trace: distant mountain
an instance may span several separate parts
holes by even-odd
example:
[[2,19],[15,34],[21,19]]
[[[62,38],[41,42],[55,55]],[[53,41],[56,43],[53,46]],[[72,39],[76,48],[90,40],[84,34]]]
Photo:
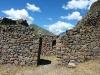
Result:
[[35,33],[38,35],[40,34],[45,35],[49,35],[53,36],[56,35],[42,28],[35,24],[30,24],[29,27],[33,28]]
[[58,35],[63,35],[67,33],[65,32],[63,32]]

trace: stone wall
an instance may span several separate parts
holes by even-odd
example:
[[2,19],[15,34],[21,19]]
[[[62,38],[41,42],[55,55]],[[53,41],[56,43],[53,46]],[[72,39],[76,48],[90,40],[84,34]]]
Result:
[[100,57],[100,26],[96,27],[97,26],[81,26],[81,27],[76,29],[72,29],[68,31],[67,32],[65,36],[62,36],[61,40],[60,38],[60,43],[64,44],[62,45],[64,46],[58,47],[56,48],[57,52],[57,60],[59,65],[66,64],[71,63],[69,62],[78,63],[83,62],[88,60],[92,60],[96,58]]
[[39,60],[38,50],[39,48],[39,40],[36,38],[35,37],[33,30],[32,32],[31,29],[28,27],[27,27],[20,25],[10,25],[10,26],[8,25],[4,26],[6,25],[1,25],[0,28],[0,64],[8,64],[23,65],[37,65]]
[[53,36],[43,35],[42,38],[42,43],[41,54],[44,55],[56,55],[56,42],[57,36]]
[[58,63],[57,64],[61,65],[65,65],[71,62],[76,63],[78,63],[83,62],[88,60],[92,60],[96,58],[100,57],[100,27],[98,23],[98,26],[81,26],[70,30],[65,33],[67,34],[59,37],[57,36],[52,36],[42,35],[40,39],[40,40],[36,38],[33,31],[28,27],[27,27],[20,25],[6,25],[8,26],[2,25],[0,27],[0,64],[7,64],[24,65],[38,65],[39,63],[40,58],[40,54],[45,55],[56,55]]
[[22,24],[20,25],[28,26],[28,24],[26,20],[21,19],[17,20],[13,20],[5,17],[1,17],[0,20],[0,26],[1,24],[6,25],[13,25],[11,24],[15,25]]

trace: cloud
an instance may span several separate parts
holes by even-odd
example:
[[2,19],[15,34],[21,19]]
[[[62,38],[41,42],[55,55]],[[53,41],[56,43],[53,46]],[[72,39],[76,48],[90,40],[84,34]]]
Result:
[[77,20],[81,20],[82,18],[82,17],[78,11],[73,12],[72,14],[68,14],[68,16],[62,16],[59,18],[63,19],[74,20],[74,19]]
[[73,25],[72,24],[60,21],[59,21],[55,23],[50,25],[44,25],[47,29],[53,33],[55,33],[57,35],[61,33],[66,31],[67,29],[71,29],[75,26]]
[[5,10],[1,12],[6,13],[4,14],[8,15],[8,17],[15,20],[17,19],[21,19],[28,20],[26,21],[30,24],[33,22],[34,18],[31,18],[33,17],[29,16],[28,12],[24,9],[20,10],[15,10],[12,8],[9,10]]
[[76,9],[74,10],[79,9],[89,9],[92,3],[98,0],[72,0],[68,2],[67,5],[63,5],[62,8],[66,10],[71,9]]
[[37,12],[41,12],[40,8],[35,6],[36,5],[27,3],[26,5],[28,5],[26,7],[27,9],[32,11],[35,12],[36,11]]
[[52,21],[52,18],[47,18],[47,19]]
[[72,0],[68,2],[67,5],[63,5],[62,8],[66,9],[64,10],[71,9],[86,9],[86,8],[88,5],[89,1],[87,0]]

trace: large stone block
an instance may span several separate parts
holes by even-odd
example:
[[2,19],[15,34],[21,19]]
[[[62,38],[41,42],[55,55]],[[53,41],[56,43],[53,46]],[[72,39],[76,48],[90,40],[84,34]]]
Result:
[[68,68],[76,68],[76,67],[75,63],[68,63]]

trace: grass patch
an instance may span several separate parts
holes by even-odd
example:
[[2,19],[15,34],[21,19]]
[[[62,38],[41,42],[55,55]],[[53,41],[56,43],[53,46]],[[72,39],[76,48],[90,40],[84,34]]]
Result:
[[[97,59],[93,60],[92,60],[82,63],[79,64],[79,66],[78,64],[76,68],[67,68],[67,66],[60,66],[58,67],[56,66],[57,69],[55,71],[51,71],[47,73],[41,74],[44,75],[59,75],[60,74],[65,75],[69,74],[67,75],[100,75],[100,58]],[[31,74],[32,75],[31,73],[33,73],[38,70],[40,70],[40,73],[45,65],[39,65],[38,67],[32,66],[21,66],[7,65],[0,65],[0,75],[27,75]],[[56,57],[54,56],[41,56],[41,59],[48,60],[52,61],[51,62],[51,65],[55,66],[57,62],[56,59]]]

